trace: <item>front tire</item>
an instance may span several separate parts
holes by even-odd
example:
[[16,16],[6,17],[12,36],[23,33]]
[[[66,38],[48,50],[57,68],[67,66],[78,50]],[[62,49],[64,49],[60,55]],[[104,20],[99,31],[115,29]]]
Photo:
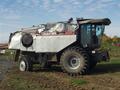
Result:
[[19,61],[19,70],[23,72],[24,71],[32,71],[33,67],[32,60],[31,61],[32,58],[30,56],[26,55],[21,55]]
[[78,47],[71,47],[73,48],[68,48],[68,49],[64,51],[61,57],[60,63],[63,70],[69,74],[73,76],[73,75],[86,74],[87,73],[89,69],[89,65],[88,56],[86,52],[80,48]]

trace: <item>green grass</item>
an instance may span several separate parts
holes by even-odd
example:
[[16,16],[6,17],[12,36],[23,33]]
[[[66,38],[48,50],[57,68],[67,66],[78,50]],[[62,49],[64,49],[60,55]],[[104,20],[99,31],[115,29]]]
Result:
[[81,79],[72,79],[71,82],[73,85],[83,85],[89,83],[85,80]]
[[[116,75],[120,76],[120,57],[112,57],[109,62],[102,62],[100,63],[96,66],[94,71],[92,72],[99,75],[104,74],[111,75],[115,76]],[[96,71],[95,72],[95,70],[96,70]]]
[[5,54],[0,54],[0,58],[1,60],[4,59],[10,60],[14,60],[15,55],[15,51],[14,50],[10,50],[6,49]]
[[101,49],[109,49],[109,53],[111,57],[120,57],[120,47],[116,46],[114,46],[110,43],[103,43],[101,47]]
[[102,65],[103,64],[120,64],[120,58],[118,57],[111,57],[109,62],[103,62],[99,63]]

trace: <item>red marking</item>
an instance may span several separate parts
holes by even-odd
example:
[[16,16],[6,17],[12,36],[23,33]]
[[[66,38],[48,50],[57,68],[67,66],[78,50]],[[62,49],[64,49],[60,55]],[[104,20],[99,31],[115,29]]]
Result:
[[113,46],[117,46],[120,47],[120,43],[116,44],[113,44]]
[[72,31],[68,31],[68,29],[65,33],[65,35],[73,35],[76,34]]

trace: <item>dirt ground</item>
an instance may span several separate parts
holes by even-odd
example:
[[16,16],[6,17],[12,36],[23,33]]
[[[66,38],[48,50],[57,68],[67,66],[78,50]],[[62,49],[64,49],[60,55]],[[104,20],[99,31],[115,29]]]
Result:
[[15,62],[11,62],[6,56],[6,58],[3,56],[1,56],[0,59],[0,81],[2,81],[6,73],[7,72],[14,66],[16,65],[12,63],[14,63]]
[[0,79],[1,81],[0,86],[0,90],[120,90],[120,58],[112,58],[110,62],[106,63],[98,64],[95,69],[93,69],[89,75],[80,76],[76,77],[71,77],[67,75],[68,74],[62,72],[61,68],[58,66],[52,66],[51,68],[42,70],[43,69],[36,69],[32,72],[20,72],[15,64],[9,60],[5,59],[1,59],[0,62]]

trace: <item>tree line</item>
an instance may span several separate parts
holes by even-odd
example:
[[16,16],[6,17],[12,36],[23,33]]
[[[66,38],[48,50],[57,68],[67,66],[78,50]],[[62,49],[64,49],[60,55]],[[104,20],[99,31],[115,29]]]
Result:
[[116,36],[112,37],[110,37],[105,34],[104,34],[102,38],[103,43],[115,43],[113,44],[118,43],[120,43],[120,37]]

